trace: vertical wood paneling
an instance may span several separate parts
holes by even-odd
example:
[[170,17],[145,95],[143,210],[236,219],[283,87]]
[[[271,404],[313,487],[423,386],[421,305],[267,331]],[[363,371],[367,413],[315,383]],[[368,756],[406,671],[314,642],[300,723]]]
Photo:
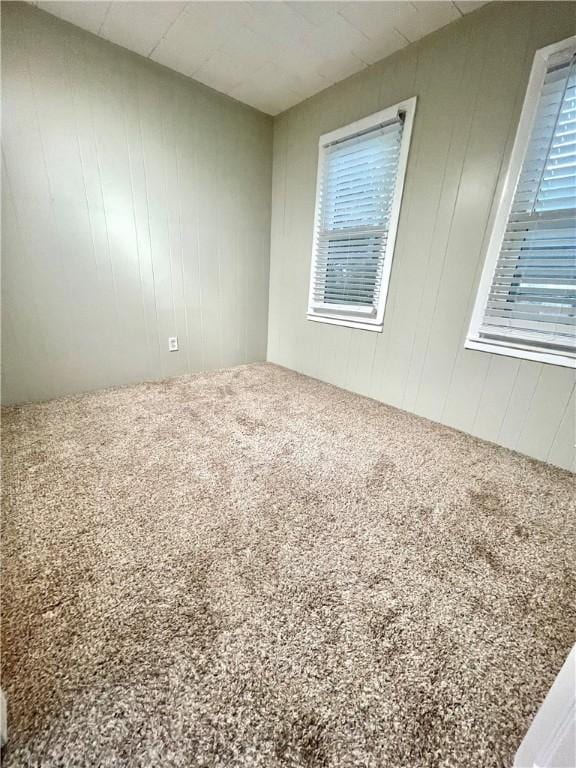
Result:
[[[535,49],[568,36],[573,28],[573,3],[493,3],[284,113],[275,122],[269,336],[268,359],[415,412],[564,467],[574,465],[573,373],[567,369],[465,350],[463,344],[481,270],[495,197],[501,186]],[[305,318],[311,245],[318,135],[415,94],[419,98],[383,332],[379,334],[309,322]]]
[[[413,86],[415,94],[421,94],[413,148],[412,163],[408,168],[407,189],[400,227],[399,245],[393,267],[394,300],[387,315],[382,341],[376,355],[374,395],[397,406],[402,406],[407,386],[409,367],[416,359],[413,355],[415,319],[423,302],[423,293],[433,298],[435,277],[442,262],[442,254],[434,240],[434,225],[439,220],[438,211],[446,165],[451,147],[455,114],[454,99],[462,85],[463,74],[459,65],[468,46],[467,34],[450,38],[448,45],[439,38],[434,44],[417,51],[417,76]],[[425,187],[419,182],[423,177],[428,181]],[[426,329],[430,324],[430,318],[426,318]],[[435,250],[428,250],[432,244]]]
[[570,398],[565,406],[564,414],[552,441],[547,457],[547,461],[576,471],[576,458],[572,449],[574,444],[574,437],[576,426],[576,394],[573,386]]
[[574,377],[568,369],[561,369],[564,375],[557,375],[557,370],[554,366],[544,365],[540,376],[531,398],[530,404],[515,446],[519,451],[543,460],[547,460],[551,449],[557,438],[560,426],[565,415],[574,387]]
[[[525,421],[531,410],[533,396],[545,366],[522,359],[517,373],[513,378],[510,395],[505,402],[505,409],[500,427],[492,439],[506,447],[513,448],[518,444],[518,439]],[[475,420],[477,424],[481,416],[481,412],[478,408]]]
[[[68,393],[265,359],[267,335],[272,119],[27,5],[11,3],[2,8],[3,122],[3,403],[43,399]],[[179,336],[180,352],[168,353],[167,336]]]
[[[466,356],[464,372],[457,365],[464,342],[476,267],[481,254],[481,247],[508,132],[511,112],[524,60],[528,23],[523,19],[519,22],[513,8],[501,10],[497,26],[482,24],[481,36],[487,40],[484,65],[481,69],[479,92],[473,108],[471,128],[437,293],[428,333],[428,340],[416,406],[417,411],[468,431],[472,428],[475,407],[481,394],[480,387],[473,389],[482,378],[489,361],[488,355]],[[454,376],[461,376],[463,387],[453,387]],[[467,375],[476,362],[476,370]],[[463,407],[459,407],[465,392]]]

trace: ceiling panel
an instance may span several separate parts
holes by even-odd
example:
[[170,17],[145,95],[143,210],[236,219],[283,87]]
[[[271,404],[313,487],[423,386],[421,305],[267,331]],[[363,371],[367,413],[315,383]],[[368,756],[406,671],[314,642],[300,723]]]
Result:
[[292,39],[299,39],[316,28],[314,24],[302,15],[294,11],[293,7],[284,2],[267,2],[254,2],[248,3],[253,12],[247,23],[252,30],[266,39],[282,44]]
[[204,20],[189,3],[178,19],[164,34],[158,41],[150,56],[153,60],[179,71],[186,75],[192,76],[206,61],[218,51],[224,48],[228,39],[232,36],[233,30]]
[[341,10],[344,4],[341,2],[336,2],[309,0],[297,0],[299,1],[286,3],[292,10],[301,15],[316,26],[320,26],[331,18]]
[[99,30],[99,34],[106,39],[123,46],[145,56],[149,56],[156,46],[161,38],[175,22],[186,6],[186,2],[127,2],[123,1],[111,3],[107,14]]
[[393,30],[407,42],[413,42],[443,26],[462,17],[460,12],[453,3],[432,2],[406,3],[351,2],[342,10],[342,14],[349,22],[360,30],[369,38],[375,39]]
[[330,19],[304,36],[303,41],[305,45],[318,53],[324,58],[336,59],[344,52],[353,53],[355,48],[361,47],[368,39],[364,34],[349,23],[343,16],[336,14]]
[[373,35],[362,44],[354,49],[354,53],[364,64],[369,65],[373,64],[385,57],[390,55],[408,44],[404,37],[395,29],[384,30],[377,35]]
[[72,1],[65,0],[61,2],[52,0],[49,2],[44,2],[32,3],[43,10],[48,12],[91,32],[98,34],[108,12],[110,3],[106,2],[94,2]]
[[34,3],[44,10],[186,75],[269,114],[277,114],[330,85],[357,72],[484,4],[473,0],[408,2],[373,2],[261,1],[255,2],[233,1],[193,2],[122,0],[105,1],[59,2],[51,1]]
[[251,103],[258,108],[271,114],[276,114],[289,108],[306,98],[306,94],[298,90],[298,84],[293,77],[289,75],[281,68],[273,62],[269,62],[257,71],[250,79],[233,90],[230,95],[239,100]]
[[412,3],[415,8],[417,13],[414,20],[413,33],[416,40],[460,18],[462,14],[454,3],[438,2],[426,0]]
[[241,69],[233,58],[229,56],[225,49],[221,49],[214,52],[194,73],[194,79],[219,91],[229,93],[233,91],[242,81],[246,79],[246,72],[242,72]]

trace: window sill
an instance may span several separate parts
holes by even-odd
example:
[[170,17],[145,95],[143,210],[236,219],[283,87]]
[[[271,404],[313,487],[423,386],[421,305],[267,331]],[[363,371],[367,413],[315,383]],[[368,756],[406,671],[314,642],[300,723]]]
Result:
[[366,330],[379,333],[382,332],[383,326],[381,322],[380,324],[363,322],[359,320],[328,317],[315,314],[316,315],[307,314],[307,319],[312,321],[317,322],[348,327],[361,330]]
[[516,346],[512,346],[504,343],[487,342],[469,338],[465,342],[465,348],[471,350],[486,352],[548,364],[557,365],[574,369],[576,368],[576,358],[566,355],[547,352],[532,348]]

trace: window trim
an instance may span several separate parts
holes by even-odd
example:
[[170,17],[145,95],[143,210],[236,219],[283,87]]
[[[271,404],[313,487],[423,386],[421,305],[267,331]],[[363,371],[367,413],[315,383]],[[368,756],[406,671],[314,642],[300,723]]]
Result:
[[551,56],[576,43],[576,34],[536,51],[512,150],[501,194],[496,204],[496,210],[477,293],[464,346],[466,349],[486,352],[572,368],[576,368],[576,359],[570,355],[549,351],[522,341],[515,342],[511,340],[482,340],[479,333],[483,320],[486,303],[491,287],[494,273],[511,211],[516,190],[536,117],[541,92],[548,65],[548,60]]
[[[307,320],[371,331],[382,332],[385,309],[398,228],[403,193],[417,98],[414,96],[352,123],[321,135],[319,139],[312,252],[309,281]],[[320,192],[327,145],[333,142],[348,138],[394,119],[399,112],[404,112],[404,123],[398,163],[398,172],[391,210],[379,297],[375,316],[366,317],[367,313],[360,308],[351,308],[347,314],[327,313],[313,308],[314,273],[317,255],[316,242],[321,213],[320,206]],[[358,315],[358,321],[351,316],[354,313]]]

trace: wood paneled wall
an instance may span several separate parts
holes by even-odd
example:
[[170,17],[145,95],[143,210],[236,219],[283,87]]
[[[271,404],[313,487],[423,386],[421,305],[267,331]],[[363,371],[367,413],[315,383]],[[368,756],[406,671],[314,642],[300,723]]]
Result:
[[[2,302],[3,403],[13,403],[265,359],[267,335],[272,119],[171,71],[29,6],[12,2],[2,4],[3,148],[3,241]],[[178,335],[180,352],[168,352],[168,336]]]
[[[464,349],[464,341],[481,272],[496,198],[502,185],[535,49],[575,33],[575,3],[508,2],[491,4],[282,114],[275,121],[268,359],[297,370],[564,467],[574,467],[574,372],[569,369]],[[313,224],[318,136],[413,95],[419,98],[383,331],[378,333],[306,321],[306,313]]]

